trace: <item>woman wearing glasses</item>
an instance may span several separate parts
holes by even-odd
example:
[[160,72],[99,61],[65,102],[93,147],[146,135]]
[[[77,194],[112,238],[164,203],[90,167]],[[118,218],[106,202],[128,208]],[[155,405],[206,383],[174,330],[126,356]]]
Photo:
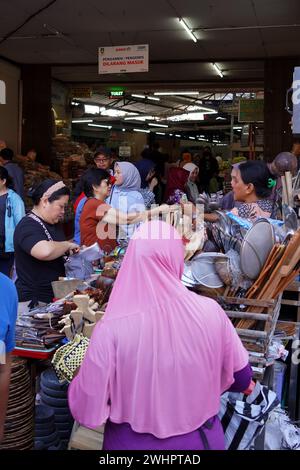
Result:
[[[109,149],[103,147],[103,148],[98,149],[94,155],[94,161],[96,168],[106,171],[108,171],[112,176],[113,172],[111,169],[112,161],[111,155]],[[84,196],[83,191],[84,186],[84,182],[86,175],[89,170],[89,168],[81,177],[75,187],[74,192],[74,210],[76,211],[78,205],[80,201]]]

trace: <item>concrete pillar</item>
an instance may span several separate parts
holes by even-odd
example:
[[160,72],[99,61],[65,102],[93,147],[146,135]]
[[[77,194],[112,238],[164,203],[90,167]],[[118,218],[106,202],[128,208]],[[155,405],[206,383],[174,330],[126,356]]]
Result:
[[22,132],[22,153],[26,155],[27,151],[31,148],[35,148],[37,152],[37,158],[42,164],[51,165],[51,128],[52,124],[51,117],[51,67],[46,65],[22,65],[22,80],[23,107]]
[[265,65],[264,108],[264,156],[267,161],[272,160],[280,151],[291,151],[293,143],[292,133],[290,123],[291,117],[285,109],[286,101],[286,92],[292,86],[293,72],[294,67],[300,64],[300,56],[299,60],[288,58],[265,59]]

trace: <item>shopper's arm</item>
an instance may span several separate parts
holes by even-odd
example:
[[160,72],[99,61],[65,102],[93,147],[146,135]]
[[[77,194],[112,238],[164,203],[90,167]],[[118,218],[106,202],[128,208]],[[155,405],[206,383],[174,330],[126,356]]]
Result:
[[42,240],[35,244],[31,250],[30,254],[35,258],[42,261],[51,261],[56,259],[62,256],[67,252],[73,250],[77,251],[80,248],[75,243],[67,241],[58,242]]
[[[102,222],[116,225],[123,224],[133,224],[147,220],[148,218],[155,217],[161,214],[165,214],[170,212],[173,210],[174,212],[174,207],[165,204],[147,211],[140,212],[124,213],[120,211],[113,208],[110,208],[106,213],[102,220]],[[178,209],[178,206],[175,207]]]
[[7,352],[6,357],[6,363],[0,365],[0,442],[2,441],[4,432],[4,425],[7,407],[9,393],[9,389],[11,369],[11,354]]
[[118,210],[114,208],[110,208],[106,213],[102,219],[102,222],[107,223],[114,225],[127,224],[133,224],[147,219],[147,211],[139,212],[125,213]]
[[214,213],[204,213],[204,221],[209,222],[216,222],[220,219],[219,218],[218,214]]
[[250,364],[248,364],[242,369],[234,373],[234,381],[233,383],[228,390],[228,391],[235,392],[244,392],[249,386],[250,385],[253,373]]

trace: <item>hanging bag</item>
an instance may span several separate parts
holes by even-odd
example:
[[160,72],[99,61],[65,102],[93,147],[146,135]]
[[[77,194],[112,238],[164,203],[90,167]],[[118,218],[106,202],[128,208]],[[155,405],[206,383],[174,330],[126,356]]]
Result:
[[225,445],[227,450],[248,450],[256,437],[261,433],[268,418],[269,414],[279,403],[275,393],[271,390],[257,382],[254,389],[248,396],[242,393],[227,392],[221,396],[221,408],[218,416],[221,422],[225,436]]

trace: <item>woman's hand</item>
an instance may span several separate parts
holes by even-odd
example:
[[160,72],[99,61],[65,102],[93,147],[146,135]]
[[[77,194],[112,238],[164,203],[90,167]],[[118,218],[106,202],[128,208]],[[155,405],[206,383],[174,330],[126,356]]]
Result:
[[173,205],[163,204],[157,208],[161,214],[167,214],[171,212],[175,212],[179,210],[180,208],[180,206],[175,204]]
[[80,249],[80,247],[75,243],[74,242],[70,242],[69,245],[68,251],[67,249],[69,255],[73,255],[79,253]]
[[158,183],[158,180],[155,176],[151,181],[149,185],[149,188],[152,192],[153,190]]

